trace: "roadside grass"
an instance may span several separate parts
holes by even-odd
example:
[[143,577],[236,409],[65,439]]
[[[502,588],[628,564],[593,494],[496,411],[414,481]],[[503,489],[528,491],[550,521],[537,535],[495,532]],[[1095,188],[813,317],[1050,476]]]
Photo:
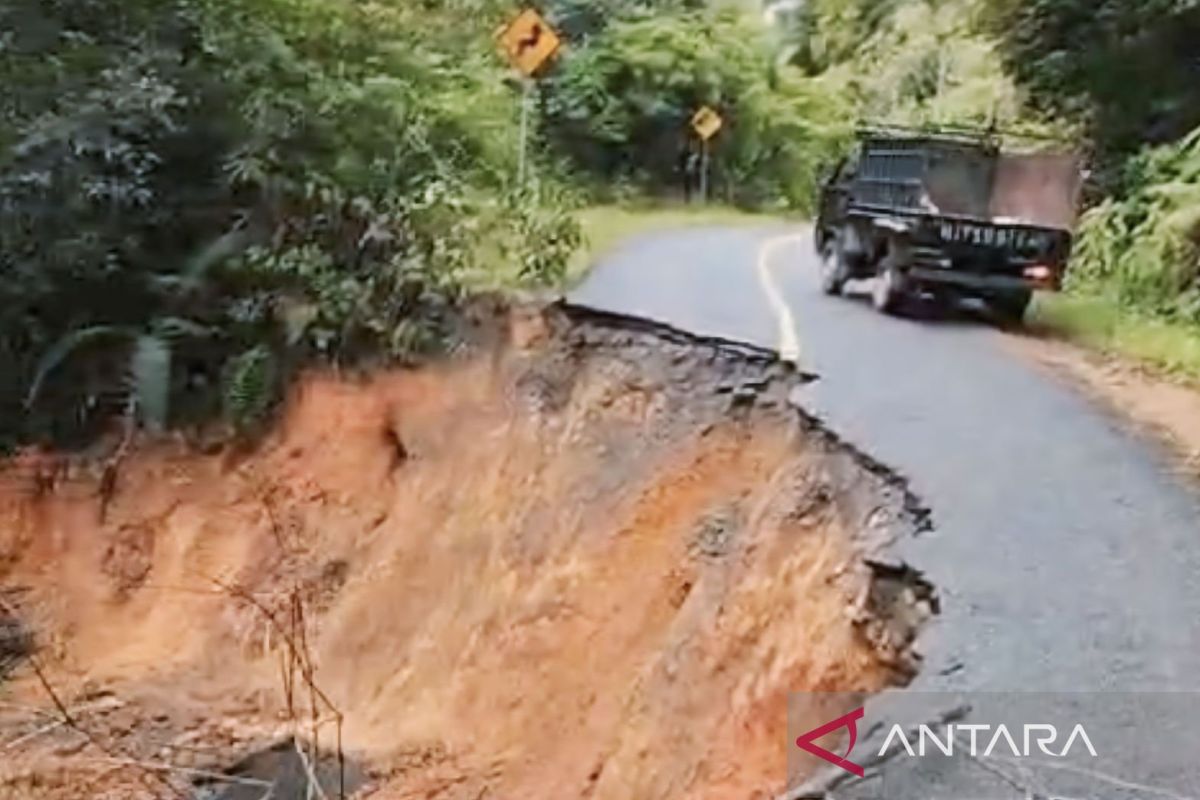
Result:
[[1098,350],[1131,359],[1159,372],[1200,385],[1200,328],[1138,316],[1110,298],[1098,295],[1063,294],[1040,296],[1031,311],[1028,325],[1032,332],[1053,335]]
[[694,206],[677,204],[645,204],[601,205],[584,208],[576,214],[583,230],[584,244],[572,257],[566,277],[567,287],[576,285],[598,259],[630,239],[639,235],[656,231],[713,225],[732,226],[748,226],[787,223],[789,219],[781,214],[747,211],[727,206]]

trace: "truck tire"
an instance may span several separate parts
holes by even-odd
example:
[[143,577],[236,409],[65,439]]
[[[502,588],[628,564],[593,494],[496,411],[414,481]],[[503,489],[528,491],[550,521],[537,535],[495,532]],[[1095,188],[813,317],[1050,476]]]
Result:
[[901,270],[893,266],[881,266],[878,276],[875,279],[872,291],[872,304],[877,311],[888,314],[894,314],[898,312],[907,293],[906,280]]
[[1026,288],[993,295],[987,299],[988,305],[1000,320],[1005,324],[1019,325],[1023,322],[1032,300],[1032,292]]
[[830,239],[825,244],[821,254],[820,283],[822,292],[829,296],[836,296],[841,295],[848,277],[848,271],[844,252],[836,239]]

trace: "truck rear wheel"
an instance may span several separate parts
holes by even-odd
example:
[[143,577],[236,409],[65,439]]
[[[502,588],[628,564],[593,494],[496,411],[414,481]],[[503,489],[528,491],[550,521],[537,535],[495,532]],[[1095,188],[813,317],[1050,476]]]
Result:
[[987,299],[988,306],[1004,323],[1018,325],[1023,322],[1032,300],[1032,291],[1026,290],[1015,290],[993,295]]
[[883,266],[876,278],[872,291],[872,303],[875,309],[883,313],[894,314],[898,311],[905,297],[907,290],[905,277],[899,269],[893,266]]
[[848,271],[844,252],[836,239],[830,239],[824,246],[821,256],[820,277],[821,290],[825,294],[831,296],[837,296],[841,294],[848,279]]

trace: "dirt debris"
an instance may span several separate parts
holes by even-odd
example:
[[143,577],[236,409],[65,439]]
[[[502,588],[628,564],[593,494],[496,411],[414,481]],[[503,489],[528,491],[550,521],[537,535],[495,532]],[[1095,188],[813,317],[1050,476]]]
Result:
[[[928,526],[928,515],[896,475],[842,443],[788,401],[793,388],[808,379],[770,352],[563,305],[481,314],[468,350],[450,363],[354,378],[314,374],[297,384],[277,429],[251,453],[198,452],[176,441],[143,441],[129,452],[103,518],[87,478],[31,488],[17,458],[0,475],[0,582],[24,587],[21,624],[37,634],[39,659],[77,724],[63,725],[26,669],[0,688],[0,797],[74,799],[85,785],[93,797],[193,796],[197,777],[228,774],[232,765],[296,740],[318,753],[341,752],[362,769],[364,798],[773,797],[786,777],[786,695],[801,690],[873,691],[908,680],[920,659],[912,646],[918,629],[938,608],[933,588],[904,565],[884,566],[883,547]],[[252,780],[295,779],[295,763]]]

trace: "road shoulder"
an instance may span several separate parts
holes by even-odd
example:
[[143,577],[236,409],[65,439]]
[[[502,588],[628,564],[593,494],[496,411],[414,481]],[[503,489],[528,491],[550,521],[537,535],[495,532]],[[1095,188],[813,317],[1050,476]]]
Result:
[[1181,471],[1190,478],[1200,481],[1200,386],[1164,377],[1132,362],[1066,342],[1027,335],[1014,335],[1006,338],[1006,346],[1060,380],[1066,382],[1089,396],[1123,423],[1158,441],[1168,449]]

